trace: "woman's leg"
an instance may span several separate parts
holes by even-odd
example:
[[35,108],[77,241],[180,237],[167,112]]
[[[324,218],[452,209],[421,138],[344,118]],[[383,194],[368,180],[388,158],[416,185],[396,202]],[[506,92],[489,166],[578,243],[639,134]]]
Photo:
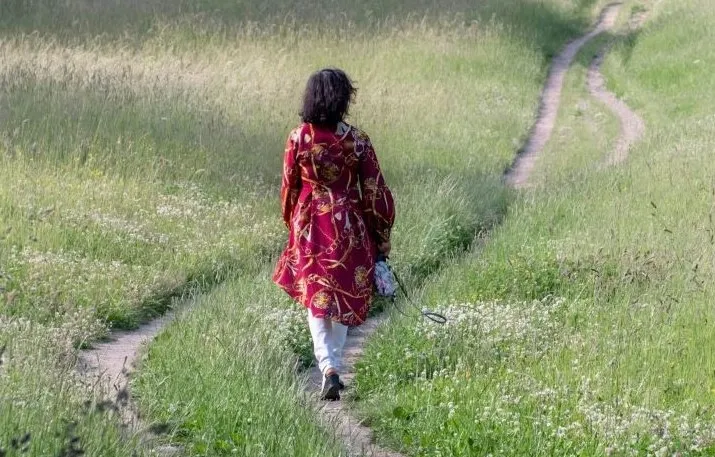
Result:
[[337,362],[335,359],[335,348],[333,336],[333,322],[329,319],[313,317],[311,311],[308,309],[308,321],[309,327],[313,341],[314,353],[321,373],[326,374],[327,370],[338,370]]
[[339,371],[343,369],[343,351],[346,341],[348,329],[348,326],[342,324],[337,322],[332,322],[332,357],[335,364],[335,368]]
[[323,375],[323,380],[321,390],[321,398],[325,400],[339,400],[342,386],[338,374],[340,356],[344,342],[344,337],[342,337],[342,344],[336,347],[335,335],[337,335],[338,344],[343,333],[341,328],[337,327],[341,324],[334,323],[330,319],[318,318],[313,317],[311,312],[308,310],[308,321],[314,345],[314,353],[318,363],[319,368]]

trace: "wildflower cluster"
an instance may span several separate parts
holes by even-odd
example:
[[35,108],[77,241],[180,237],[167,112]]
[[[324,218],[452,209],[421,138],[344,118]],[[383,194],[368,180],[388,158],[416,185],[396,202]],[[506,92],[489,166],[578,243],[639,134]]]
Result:
[[41,322],[66,320],[77,309],[94,309],[96,317],[118,326],[131,327],[144,315],[160,311],[168,298],[196,285],[222,281],[240,266],[255,265],[257,254],[275,251],[283,237],[281,227],[274,218],[259,212],[267,194],[261,191],[245,192],[242,201],[220,199],[207,195],[199,186],[189,183],[174,183],[172,192],[158,192],[153,184],[139,185],[129,193],[124,184],[103,178],[89,177],[85,180],[75,176],[60,176],[33,183],[41,188],[43,192],[31,193],[21,191],[30,178],[19,172],[17,180],[9,180],[0,185],[0,191],[7,190],[12,204],[30,221],[35,240],[33,244],[24,244],[20,230],[16,238],[9,238],[10,249],[0,255],[4,273],[1,279],[0,302],[16,315],[33,316]]
[[[658,316],[651,305],[640,303],[630,305],[632,319],[626,328],[612,323],[604,325],[597,315],[602,311],[557,297],[531,302],[484,302],[446,305],[435,310],[449,319],[443,326],[425,320],[417,323],[403,322],[379,344],[370,348],[370,363],[359,365],[359,378],[363,386],[376,386],[372,393],[385,413],[376,416],[377,426],[398,433],[406,443],[412,443],[416,455],[528,455],[537,449],[549,449],[550,455],[573,455],[666,456],[709,455],[715,447],[715,414],[700,402],[690,400],[667,409],[636,400],[621,389],[614,390],[612,377],[618,375],[603,355],[621,351],[629,333],[648,329]],[[575,308],[583,320],[567,322],[563,317],[576,315]],[[603,332],[609,332],[608,341],[604,341]]]
[[268,310],[262,310],[263,321],[270,337],[286,348],[290,350],[298,356],[302,365],[307,367],[313,363],[313,359],[312,340],[307,322],[307,316],[305,308],[293,303],[285,307],[275,308]]
[[163,271],[141,265],[133,265],[120,261],[105,261],[89,258],[78,252],[41,252],[28,247],[19,250],[13,247],[8,258],[12,273],[21,280],[20,298],[6,299],[6,306],[22,314],[32,314],[39,322],[56,321],[73,322],[73,316],[91,309],[99,319],[116,319],[133,312],[144,302],[159,293],[171,291],[184,281],[183,277],[169,271]]
[[449,341],[455,344],[472,346],[475,341],[479,346],[509,357],[539,357],[549,350],[549,341],[552,341],[561,326],[555,316],[563,306],[564,300],[560,298],[548,298],[543,300],[514,303],[495,301],[472,303],[457,303],[438,308],[437,312],[445,316],[448,321],[442,326],[427,320],[420,321],[415,330],[417,336],[437,343],[445,341]]
[[656,457],[707,454],[715,447],[715,415],[702,411],[696,406],[694,413],[678,413],[672,410],[664,410],[631,404],[627,400],[616,405],[585,398],[579,402],[579,410],[592,431],[604,445],[605,455],[622,455],[631,456],[646,455]]

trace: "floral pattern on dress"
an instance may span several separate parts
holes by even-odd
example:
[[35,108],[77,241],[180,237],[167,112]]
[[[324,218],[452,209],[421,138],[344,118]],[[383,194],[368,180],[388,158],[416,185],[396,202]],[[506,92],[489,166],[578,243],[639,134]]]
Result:
[[293,298],[311,310],[312,316],[329,318],[347,325],[360,325],[366,318],[373,292],[372,280],[378,243],[389,241],[395,214],[393,197],[383,178],[375,152],[368,135],[356,128],[341,122],[335,131],[305,123],[290,133],[285,149],[281,195],[283,219],[289,231],[288,243],[275,268],[273,280]]

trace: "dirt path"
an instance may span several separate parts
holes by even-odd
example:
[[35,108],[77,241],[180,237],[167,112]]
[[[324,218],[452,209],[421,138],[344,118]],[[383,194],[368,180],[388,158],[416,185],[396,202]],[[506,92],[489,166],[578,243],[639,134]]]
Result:
[[[517,188],[526,186],[537,157],[550,138],[556,120],[564,78],[568,69],[581,47],[599,34],[613,26],[621,4],[611,4],[604,9],[596,27],[589,33],[567,45],[561,53],[554,58],[541,98],[538,118],[531,131],[528,139],[505,178],[508,185]],[[128,374],[133,370],[137,355],[143,344],[150,342],[175,316],[171,313],[135,331],[113,333],[113,341],[97,345],[93,350],[84,351],[80,359],[79,369],[94,381],[105,382],[117,400],[128,405],[125,420],[138,430],[140,420],[131,404],[131,397],[128,391]],[[335,402],[322,402],[317,400],[321,383],[321,374],[317,368],[312,370],[309,384],[306,388],[310,396],[314,398],[318,414],[326,425],[334,430],[343,443],[351,457],[402,457],[403,454],[385,449],[375,444],[372,431],[353,415],[352,401],[346,400]],[[371,319],[359,328],[351,329],[345,346],[344,361],[345,365],[341,377],[349,387],[355,375],[355,363],[362,357],[366,340],[388,319],[385,314]],[[614,97],[607,104],[619,107],[626,117],[621,116],[624,132],[612,160],[618,161],[643,131],[643,122],[623,104]],[[611,95],[603,89],[603,79],[598,70],[602,59],[597,59],[589,72],[589,88],[593,87],[593,93]],[[154,448],[157,453],[168,455],[180,452],[178,448]]]
[[[613,44],[608,42],[594,58],[587,73],[587,86],[591,95],[607,106],[620,120],[621,132],[612,151],[605,160],[607,166],[619,164],[627,158],[632,145],[641,139],[645,131],[645,123],[641,117],[632,110],[614,94],[605,88],[605,79],[600,71],[604,58]],[[630,23],[631,30],[639,28],[646,18],[645,14],[636,15]]]
[[[315,398],[318,403],[318,413],[324,423],[335,430],[336,434],[343,442],[349,457],[402,457],[402,454],[381,447],[374,443],[373,434],[370,428],[362,424],[352,413],[352,402],[344,399],[336,402],[320,402],[318,398],[322,380],[322,374],[316,366],[311,372],[310,385],[308,386],[309,394]],[[379,316],[370,319],[358,328],[350,329],[344,350],[343,362],[344,366],[340,376],[348,387],[352,384],[355,374],[355,364],[362,356],[367,339],[388,319],[384,313]]]
[[97,344],[91,349],[82,351],[78,363],[80,372],[91,377],[96,381],[106,384],[113,393],[122,397],[128,385],[128,375],[134,368],[136,359],[142,346],[150,341],[163,329],[165,325],[173,319],[173,313],[169,313],[133,331],[120,331],[112,332],[111,341]]
[[166,457],[180,454],[182,448],[171,446],[157,445],[153,442],[155,438],[153,434],[147,431],[133,402],[129,390],[129,378],[136,365],[136,360],[144,346],[152,341],[155,336],[169,323],[175,318],[175,312],[169,312],[134,331],[120,331],[112,332],[111,341],[97,344],[92,348],[81,352],[78,362],[78,370],[94,385],[99,385],[103,392],[107,392],[108,399],[115,404],[122,418],[122,422],[131,433],[139,433],[143,442],[152,449],[155,455]]
[[506,183],[510,186],[516,188],[526,187],[537,158],[549,140],[556,122],[565,76],[578,51],[589,41],[603,32],[613,27],[621,5],[620,3],[614,3],[605,7],[595,28],[587,34],[569,43],[566,47],[553,61],[542,94],[537,119],[524,146],[517,154],[515,161],[505,175]]

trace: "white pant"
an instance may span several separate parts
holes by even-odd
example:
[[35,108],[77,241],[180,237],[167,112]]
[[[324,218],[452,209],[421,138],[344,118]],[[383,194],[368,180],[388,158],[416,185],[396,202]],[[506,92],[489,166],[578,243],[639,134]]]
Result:
[[308,309],[308,322],[314,346],[314,353],[317,360],[319,369],[324,373],[331,368],[337,371],[340,370],[342,362],[342,354],[347,335],[348,327],[330,319],[320,318],[314,318]]

